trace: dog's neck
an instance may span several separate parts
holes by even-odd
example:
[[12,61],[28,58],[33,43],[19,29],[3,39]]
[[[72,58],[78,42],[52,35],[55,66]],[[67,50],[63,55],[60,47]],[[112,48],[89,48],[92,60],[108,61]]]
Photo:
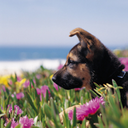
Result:
[[121,64],[121,63],[115,55],[109,50],[104,46],[103,47],[103,54],[102,52],[101,56],[94,60],[93,64],[94,74],[96,74],[96,76],[94,76],[93,82],[95,82],[99,84],[104,84],[109,83],[111,84],[113,78],[116,82],[118,78],[117,77],[122,71],[123,68],[124,70],[124,65]]

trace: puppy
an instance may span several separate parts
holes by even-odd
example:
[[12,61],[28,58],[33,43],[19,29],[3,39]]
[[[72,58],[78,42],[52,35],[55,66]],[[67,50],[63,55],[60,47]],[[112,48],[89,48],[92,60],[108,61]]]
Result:
[[128,91],[128,72],[123,71],[124,67],[120,62],[116,56],[101,43],[99,39],[98,39],[93,35],[86,31],[80,28],[77,28],[71,31],[69,36],[71,37],[75,35],[79,38],[79,43],[72,48],[67,56],[66,62],[64,66],[58,71],[56,72],[52,78],[53,81],[57,84],[65,89],[71,89],[75,88],[86,87],[87,90],[94,89],[95,87],[94,82],[95,82],[102,85],[108,83],[112,84],[112,80],[113,78],[116,82],[118,86],[122,86],[124,88],[120,90],[121,94],[122,105],[128,107],[127,101],[126,99],[126,95]]

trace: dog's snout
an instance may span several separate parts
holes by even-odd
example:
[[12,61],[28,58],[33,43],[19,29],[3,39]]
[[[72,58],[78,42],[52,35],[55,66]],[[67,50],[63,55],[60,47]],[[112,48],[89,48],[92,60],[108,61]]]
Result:
[[55,82],[56,82],[56,78],[55,74],[52,78],[52,81]]

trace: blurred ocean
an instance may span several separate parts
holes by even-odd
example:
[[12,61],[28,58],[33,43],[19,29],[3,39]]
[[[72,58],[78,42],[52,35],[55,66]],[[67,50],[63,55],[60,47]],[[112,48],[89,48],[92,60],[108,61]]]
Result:
[[[13,61],[28,60],[43,59],[66,59],[66,57],[68,53],[72,47],[63,47],[65,48],[61,47],[0,47],[0,61]],[[114,47],[107,47],[112,50],[113,50],[117,48],[120,48],[116,46]]]
[[45,47],[0,47],[0,75],[11,74],[15,73],[20,74],[21,74],[22,71],[34,71],[40,67],[41,65],[45,67],[44,68],[50,69],[57,70],[57,68],[60,64],[63,65],[64,65],[66,57],[70,49],[71,48],[67,48]]
[[43,59],[66,59],[66,55],[67,55],[70,49],[69,47],[65,48],[53,47],[54,48],[50,47],[40,47],[42,48],[36,47],[0,47],[0,61],[12,61],[27,60]]
[[[63,65],[64,65],[66,58],[66,57],[68,53],[72,47],[37,47],[0,47],[0,75],[11,74],[15,73],[19,74],[23,71],[34,71],[40,67],[41,65],[45,66],[43,67],[49,69],[57,70],[57,68],[60,64]],[[109,47],[109,49],[113,50],[118,48],[120,47]]]

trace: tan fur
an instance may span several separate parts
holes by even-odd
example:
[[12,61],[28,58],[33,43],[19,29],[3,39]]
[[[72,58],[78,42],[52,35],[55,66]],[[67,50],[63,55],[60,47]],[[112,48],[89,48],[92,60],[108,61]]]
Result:
[[[79,105],[75,105],[71,107],[70,107],[66,109],[65,108],[65,113],[67,113],[71,110],[74,110],[75,107],[78,108],[81,106]],[[59,113],[60,122],[63,123],[64,111],[60,112],[62,113]],[[86,121],[86,127],[89,128],[90,124],[90,122],[88,121]],[[54,126],[53,123],[52,126]]]
[[71,52],[70,52],[68,56],[69,58],[70,56],[71,60],[76,61],[78,61],[78,57]]
[[[96,51],[100,52],[100,50],[102,50],[101,46],[101,42],[94,36],[88,32],[80,28],[76,28],[71,31],[69,36],[71,37],[75,35],[77,35],[78,38],[81,43],[82,41],[86,44],[86,48],[87,47],[89,52],[87,53],[86,58],[90,60],[90,61],[94,61],[93,60],[95,56],[94,54],[98,52]],[[92,45],[93,48],[92,49],[90,48]]]
[[[70,107],[66,109],[65,108],[65,113],[67,113],[71,110],[74,110],[75,106],[76,108],[81,106],[79,105],[75,105],[71,107]],[[64,112],[63,110],[60,114],[59,112],[60,122],[63,123],[63,120]]]
[[[102,51],[102,46],[100,41],[94,36],[88,32],[80,28],[77,28],[71,31],[69,36],[71,37],[75,35],[77,35],[78,38],[80,42],[80,44],[76,46],[77,50],[76,49],[71,50],[67,56],[67,58],[66,62],[64,66],[60,71],[58,74],[62,74],[66,72],[67,72],[73,76],[74,77],[78,78],[83,82],[82,87],[86,87],[87,91],[88,90],[92,89],[90,83],[91,79],[91,75],[88,67],[86,64],[87,63],[81,63],[79,60],[79,54],[77,57],[77,54],[73,51],[76,50],[78,52],[79,50],[80,52],[82,48],[86,48],[87,49],[86,51],[87,53],[85,55],[86,59],[88,59],[88,60],[93,62],[94,58],[99,54],[103,52],[99,52]],[[80,107],[80,105],[77,105],[70,107],[65,110],[66,113],[70,112],[69,111],[74,109],[74,107]],[[59,115],[61,123],[63,123],[63,121],[64,111],[62,111]],[[70,59],[70,61],[78,62],[77,64],[73,64],[71,68],[68,64],[69,57]],[[89,121],[87,121],[86,126],[88,128],[89,126]]]
[[[90,85],[91,76],[90,75],[88,67],[87,68],[86,64],[79,63],[79,64],[72,69],[67,67],[68,72],[71,74],[72,74],[72,76],[79,78],[82,80],[82,78],[84,78],[82,87],[86,87],[87,91],[88,90],[92,89]],[[78,57],[72,53],[69,53],[67,57],[67,61],[70,56],[71,60],[76,61],[78,61]]]

